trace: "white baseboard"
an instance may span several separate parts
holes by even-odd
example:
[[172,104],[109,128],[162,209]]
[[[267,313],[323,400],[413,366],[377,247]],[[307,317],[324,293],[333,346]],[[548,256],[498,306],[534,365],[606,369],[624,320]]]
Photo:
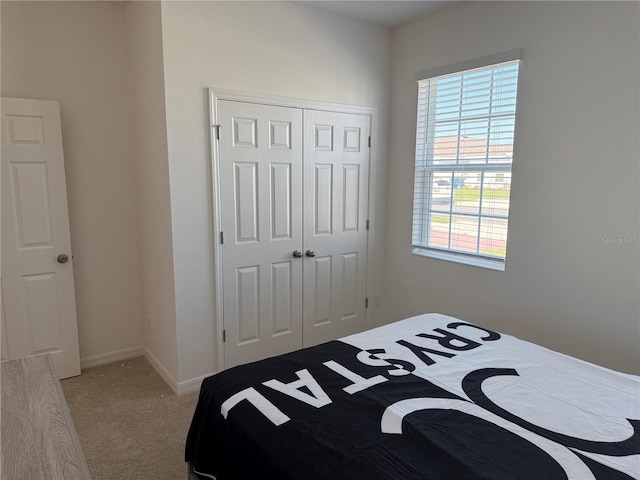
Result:
[[160,376],[171,389],[174,393],[178,394],[178,384],[176,380],[170,373],[154,355],[146,348],[144,348],[144,355],[145,357]]
[[81,358],[80,363],[81,369],[90,368],[133,358],[143,356],[144,352],[144,348],[140,346],[107,353],[94,356]]
[[206,378],[214,374],[214,372],[179,383],[167,370],[162,364],[146,347],[140,346],[99,355],[81,358],[81,369],[96,367],[107,364],[143,356],[147,359],[154,369],[177,396],[200,390],[201,382]]
[[185,381],[178,384],[177,394],[180,395],[197,391],[200,389],[202,381],[206,378],[214,374],[215,372],[208,374]]
[[178,395],[182,395],[193,392],[198,391],[203,380],[213,374],[213,373],[205,375],[182,382],[178,383],[175,378],[171,375],[149,350],[145,348],[144,351],[144,356],[172,390],[172,391]]

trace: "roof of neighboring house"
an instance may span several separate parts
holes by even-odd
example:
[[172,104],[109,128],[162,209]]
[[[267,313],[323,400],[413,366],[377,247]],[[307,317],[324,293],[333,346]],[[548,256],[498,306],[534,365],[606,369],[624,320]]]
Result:
[[[487,152],[487,140],[465,135],[460,136],[452,135],[453,136],[436,137],[435,139],[433,155],[435,159],[451,159],[458,158],[462,159],[469,158],[484,158]],[[493,144],[489,143],[489,157],[511,157],[513,153],[513,144]]]

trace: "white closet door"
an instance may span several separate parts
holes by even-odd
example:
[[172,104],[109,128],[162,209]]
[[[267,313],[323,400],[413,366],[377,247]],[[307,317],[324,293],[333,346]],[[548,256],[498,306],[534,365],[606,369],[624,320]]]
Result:
[[2,359],[11,359],[50,352],[58,379],[80,374],[80,366],[73,273],[59,104],[53,101],[2,98],[2,289]]
[[222,249],[224,326],[226,334],[224,349],[225,368],[298,349],[302,343],[302,278],[303,258],[294,256],[294,250],[302,250],[302,113],[301,109],[219,100],[217,104],[217,120],[220,125],[219,158],[221,213],[221,222],[224,239]]
[[306,347],[365,330],[366,269],[369,155],[370,116],[366,115],[349,114],[310,110],[304,111],[304,206],[304,247],[305,251],[304,280],[304,329],[303,343]]

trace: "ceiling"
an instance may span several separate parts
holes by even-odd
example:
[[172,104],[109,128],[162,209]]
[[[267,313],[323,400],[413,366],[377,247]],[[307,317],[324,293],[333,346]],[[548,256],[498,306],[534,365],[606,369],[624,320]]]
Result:
[[325,1],[303,0],[297,0],[307,5],[320,9],[385,27],[394,28],[411,22],[443,9],[452,7],[461,2],[454,0],[427,1],[423,0],[333,0]]

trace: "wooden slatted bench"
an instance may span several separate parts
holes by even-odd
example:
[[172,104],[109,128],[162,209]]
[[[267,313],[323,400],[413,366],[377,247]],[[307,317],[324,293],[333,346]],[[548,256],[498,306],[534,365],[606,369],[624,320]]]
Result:
[[53,365],[49,354],[1,362],[0,444],[0,479],[5,480],[89,480],[90,476],[68,409],[60,384],[53,373]]

